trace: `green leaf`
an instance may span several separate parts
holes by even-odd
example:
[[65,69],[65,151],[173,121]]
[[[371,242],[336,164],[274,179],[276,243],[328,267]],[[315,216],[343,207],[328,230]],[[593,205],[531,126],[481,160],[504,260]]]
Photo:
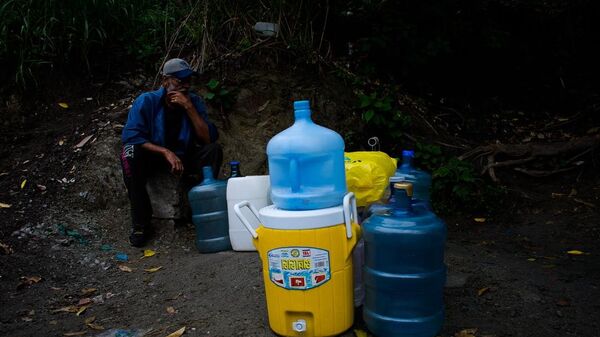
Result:
[[435,175],[439,177],[443,177],[448,176],[448,175],[450,172],[450,170],[446,167],[441,167],[437,169],[434,174]]
[[464,171],[460,172],[460,179],[467,182],[473,181],[474,179],[473,175],[467,170],[462,170]]
[[215,80],[217,79],[212,79],[207,83],[207,87],[213,90],[219,86],[219,81]]
[[359,106],[361,109],[364,108],[368,107],[371,103],[371,99],[369,96],[365,95],[360,95],[359,100],[360,98],[360,102]]
[[368,122],[373,118],[374,114],[374,110],[370,110],[366,111],[363,115],[363,119],[364,118],[366,122]]
[[220,97],[221,96],[224,96],[230,93],[229,92],[229,91],[225,89],[221,89],[219,92]]
[[391,102],[391,98],[387,97],[381,103],[381,110],[384,111],[390,111],[392,109]]
[[210,100],[211,100],[215,97],[215,93],[209,92],[205,94],[205,99]]

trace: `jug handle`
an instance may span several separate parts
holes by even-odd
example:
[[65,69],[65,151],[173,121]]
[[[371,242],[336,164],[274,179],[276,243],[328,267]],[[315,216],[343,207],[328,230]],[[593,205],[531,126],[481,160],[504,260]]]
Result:
[[234,211],[243,224],[253,237],[255,239],[259,238],[257,233],[252,227],[246,218],[241,212],[241,208],[244,207],[248,207],[250,210],[259,221],[260,223],[260,219],[258,215],[258,212],[254,206],[248,201],[243,201],[234,205]]
[[349,192],[344,196],[343,203],[344,217],[346,228],[346,234],[348,239],[352,237],[352,220],[358,224],[358,216],[356,200],[355,196],[353,192]]

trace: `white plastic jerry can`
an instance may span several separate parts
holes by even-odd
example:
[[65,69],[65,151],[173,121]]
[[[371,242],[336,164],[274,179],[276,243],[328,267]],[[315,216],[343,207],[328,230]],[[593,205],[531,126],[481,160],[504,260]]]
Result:
[[[226,193],[229,227],[229,236],[233,250],[238,251],[256,251],[252,236],[244,226],[238,216],[235,215],[234,206],[241,201],[247,201],[256,208],[259,209],[272,204],[270,198],[270,180],[268,175],[262,175],[258,176],[249,176],[230,178],[227,183],[227,189]],[[258,228],[259,225],[258,220],[251,216],[250,210],[246,208],[242,210],[244,214],[249,220],[253,228]]]

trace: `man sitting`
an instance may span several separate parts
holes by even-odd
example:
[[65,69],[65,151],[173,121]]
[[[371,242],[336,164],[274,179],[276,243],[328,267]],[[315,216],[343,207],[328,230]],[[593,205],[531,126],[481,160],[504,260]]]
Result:
[[215,143],[218,138],[218,132],[214,124],[209,121],[206,108],[201,98],[190,91],[192,79],[198,75],[185,60],[177,58],[167,60],[162,69],[162,85],[158,90],[144,93],[137,97],[129,112],[127,122],[122,133],[122,144],[121,161],[124,179],[131,205],[132,232],[129,238],[132,246],[141,247],[146,243],[151,232],[150,222],[152,214],[152,209],[146,186],[149,173],[158,169],[167,169],[174,175],[188,177],[188,187],[202,180],[202,166],[211,166],[215,173],[219,172],[222,163],[223,155],[220,145]]

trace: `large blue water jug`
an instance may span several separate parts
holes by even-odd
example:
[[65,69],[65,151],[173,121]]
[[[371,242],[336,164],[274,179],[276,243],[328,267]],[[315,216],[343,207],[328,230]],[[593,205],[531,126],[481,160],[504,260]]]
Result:
[[[381,214],[382,213],[390,212],[392,209],[395,201],[394,190],[393,186],[395,183],[405,181],[403,177],[392,176],[389,180],[390,182],[389,190],[389,194],[386,199],[374,203],[370,205],[364,210],[363,215],[364,220],[372,215],[372,214],[377,213]],[[413,196],[411,202],[412,208],[417,208],[421,207],[430,209],[430,205],[429,200],[418,199]]]
[[422,202],[430,208],[430,191],[432,182],[432,178],[430,174],[413,166],[414,151],[410,150],[404,150],[402,153],[402,162],[401,166],[397,168],[394,177],[413,183],[414,192],[414,196],[413,198]]
[[271,188],[271,195],[272,201],[278,208],[286,210],[303,210],[327,208],[341,205],[346,191],[346,185],[344,161],[344,142],[341,136],[334,131],[318,125],[312,121],[309,100],[294,102],[295,121],[293,125],[272,138],[267,145],[267,150]]
[[441,329],[444,317],[443,292],[446,276],[446,268],[444,264],[444,249],[446,237],[446,225],[428,209],[423,207],[412,207],[412,183],[395,183],[394,188],[395,200],[391,211],[383,214],[375,213],[362,224],[365,249],[364,281],[366,292],[363,317],[369,330],[378,336],[395,337],[434,337]]
[[229,235],[227,205],[226,194],[226,182],[214,179],[213,173],[210,166],[205,166],[203,170],[204,179],[202,183],[192,188],[188,193],[188,197],[192,213],[192,220],[196,229],[196,245],[198,250],[203,253],[207,253],[227,250],[231,249]]

